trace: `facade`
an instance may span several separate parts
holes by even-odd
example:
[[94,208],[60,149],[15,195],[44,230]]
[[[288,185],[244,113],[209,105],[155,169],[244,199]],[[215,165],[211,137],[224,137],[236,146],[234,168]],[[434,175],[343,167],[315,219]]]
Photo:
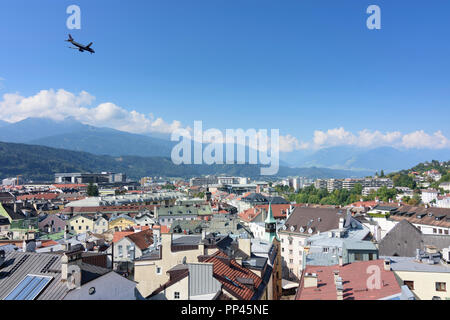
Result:
[[122,214],[118,216],[113,216],[110,218],[108,227],[112,230],[125,230],[130,228],[136,224],[135,220],[129,216],[124,214]]
[[102,216],[98,216],[95,220],[94,222],[94,226],[93,231],[95,234],[101,234],[109,230],[109,222],[107,218],[107,217]]
[[76,215],[67,221],[67,226],[69,230],[69,231],[73,232],[77,234],[81,234],[90,231],[92,232],[94,229],[94,221],[92,218],[85,216],[80,215]]
[[286,221],[282,228],[278,230],[278,236],[281,242],[281,254],[283,265],[283,278],[295,279],[299,279],[304,266],[304,250],[307,238],[319,232],[321,233],[336,229],[343,229],[346,222],[352,219],[350,214],[340,209],[303,207],[296,207],[293,212]]
[[39,230],[44,231],[48,233],[57,233],[65,230],[67,225],[65,220],[61,219],[58,215],[54,214],[51,214],[46,217],[38,223]]
[[214,277],[213,270],[213,263],[189,263],[175,266],[166,272],[169,274],[169,281],[153,292],[149,297],[150,300],[215,300],[219,298],[222,292],[222,284]]
[[424,189],[426,190],[421,190],[421,199],[423,203],[428,204],[432,202],[432,201],[436,201],[439,194],[439,193],[437,190],[433,189]]
[[400,284],[408,286],[418,300],[431,300],[435,299],[444,300],[450,300],[450,294],[449,290],[450,280],[450,266],[447,264],[441,263],[439,257],[434,260],[429,258],[429,254],[419,254],[419,257],[384,257],[390,262],[390,268],[395,274]]

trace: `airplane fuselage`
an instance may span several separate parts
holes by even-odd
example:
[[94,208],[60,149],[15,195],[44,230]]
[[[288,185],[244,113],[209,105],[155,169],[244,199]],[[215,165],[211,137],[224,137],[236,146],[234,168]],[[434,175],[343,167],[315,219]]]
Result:
[[70,42],[75,46],[79,48],[79,51],[84,52],[82,51],[87,51],[92,53],[96,52],[94,50],[86,46],[80,44],[75,41],[71,40]]

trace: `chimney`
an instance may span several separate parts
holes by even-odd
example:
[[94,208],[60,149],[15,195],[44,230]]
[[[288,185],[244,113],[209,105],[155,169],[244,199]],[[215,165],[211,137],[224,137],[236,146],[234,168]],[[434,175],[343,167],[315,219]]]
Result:
[[342,218],[339,218],[339,223],[338,228],[341,229],[344,227],[344,218],[340,217]]
[[248,239],[238,238],[238,245],[239,249],[243,251],[246,255],[251,256],[251,239],[247,238]]
[[305,273],[304,276],[304,288],[310,288],[314,287],[317,288],[318,286],[318,278],[316,273]]
[[384,270],[389,271],[391,271],[391,260],[388,258],[384,260]]

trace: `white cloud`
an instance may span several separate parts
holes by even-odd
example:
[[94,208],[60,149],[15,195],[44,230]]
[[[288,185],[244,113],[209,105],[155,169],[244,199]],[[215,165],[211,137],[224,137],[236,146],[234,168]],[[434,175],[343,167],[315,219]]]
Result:
[[0,119],[10,122],[16,122],[30,117],[49,118],[55,120],[60,121],[68,117],[72,117],[83,123],[96,126],[108,127],[134,133],[147,133],[152,132],[169,133],[178,128],[183,127],[179,121],[175,121],[168,123],[160,118],[156,118],[151,114],[145,114],[134,111],[129,111],[110,102],[102,103],[92,108],[95,97],[84,91],[76,95],[62,89],[56,90],[51,89],[41,91],[34,96],[24,97],[17,93],[8,93],[3,95],[3,101],[0,101]]
[[443,135],[441,131],[438,131],[431,135],[427,134],[422,130],[407,134],[402,137],[402,145],[407,148],[431,148],[435,149],[450,148],[450,140]]
[[441,131],[438,131],[431,135],[427,134],[422,130],[404,134],[398,131],[389,132],[383,133],[377,130],[375,131],[371,131],[367,129],[360,131],[356,134],[350,132],[341,127],[324,131],[316,130],[314,133],[312,148],[320,148],[334,146],[340,146],[345,145],[363,147],[374,147],[387,146],[409,148],[426,148],[435,149],[450,148],[450,141],[443,135]]
[[[95,97],[83,90],[77,95],[62,89],[56,90],[51,89],[41,91],[34,96],[24,97],[17,93],[7,93],[3,95],[3,99],[0,103],[0,120],[15,122],[31,117],[48,118],[60,121],[68,117],[72,117],[83,123],[95,126],[108,127],[134,133],[149,133],[156,132],[169,134],[175,130],[183,128],[182,123],[176,120],[169,123],[151,113],[144,114],[134,110],[130,111],[111,102],[106,102],[94,105]],[[450,141],[440,130],[430,134],[420,130],[405,134],[398,131],[387,132],[383,133],[377,130],[373,131],[366,129],[360,131],[355,134],[340,127],[324,131],[318,130],[314,131],[312,142],[304,142],[289,134],[284,136],[280,135],[279,144],[279,152],[290,152],[303,149],[318,149],[326,147],[347,145],[351,146],[368,147],[390,146],[408,148],[428,148],[435,149],[450,148]],[[185,127],[191,133],[191,127]],[[0,86],[3,79],[0,77]],[[269,141],[270,145],[270,129],[269,131]]]

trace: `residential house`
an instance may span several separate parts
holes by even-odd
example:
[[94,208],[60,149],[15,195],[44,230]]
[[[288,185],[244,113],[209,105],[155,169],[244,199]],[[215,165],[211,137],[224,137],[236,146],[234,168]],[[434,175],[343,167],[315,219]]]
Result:
[[67,225],[65,220],[62,219],[59,215],[55,214],[48,214],[50,215],[46,215],[44,219],[40,221],[38,225],[40,230],[50,234],[53,233],[57,233],[65,230]]
[[258,275],[252,271],[238,263],[236,260],[229,257],[221,251],[220,251],[208,256],[199,256],[199,262],[209,263],[213,263],[213,272],[214,276],[222,285],[222,291],[224,295],[223,299],[240,300],[266,300],[267,298],[265,289],[266,285]]
[[109,269],[107,269],[82,262],[82,247],[76,246],[74,247],[67,247],[63,254],[26,252],[14,251],[5,252],[3,262],[0,266],[1,272],[9,276],[0,278],[0,300],[136,300],[136,294],[135,289],[136,283],[118,275]]
[[306,239],[304,248],[303,269],[308,265],[320,266],[343,265],[359,261],[369,261],[378,259],[378,250],[376,246],[371,240],[370,231],[353,219],[350,225],[346,228],[329,230],[329,231],[314,235]]
[[300,277],[303,267],[304,248],[306,244],[306,239],[315,234],[329,231],[335,229],[343,229],[344,225],[349,226],[352,219],[349,209],[346,214],[342,209],[329,208],[318,207],[320,208],[304,207],[296,207],[285,223],[282,228],[278,230],[278,236],[281,242],[281,254],[283,262],[283,278],[296,279]]
[[[138,258],[147,253],[150,249],[154,242],[153,236],[153,232],[150,228],[142,231],[137,232],[133,232],[126,235],[119,240],[113,243],[114,255],[114,269],[123,272],[133,273],[133,261]],[[109,248],[108,251],[110,254],[113,248]]]
[[38,229],[38,216],[36,210],[32,207],[30,207],[22,203],[7,204],[3,203],[5,204],[0,204],[0,217],[8,218],[9,224],[8,238],[13,239],[33,239]]
[[169,280],[151,294],[147,299],[154,300],[216,300],[221,296],[222,290],[222,283],[216,279],[213,274],[213,263],[189,263],[187,264],[180,264],[175,266],[167,271],[169,275]]
[[208,254],[212,254],[218,250],[216,243],[205,243],[200,235],[178,235],[166,233],[159,233],[160,229],[154,229],[155,238],[156,242],[151,250],[134,261],[134,280],[138,283],[137,287],[141,295],[145,297],[151,294],[162,285],[170,281],[170,276],[166,272],[178,264],[189,263],[194,263],[198,262],[197,256]]
[[429,247],[432,247],[441,250],[450,246],[450,235],[445,235],[425,234],[407,220],[402,220],[397,223],[395,227],[388,232],[384,238],[379,243],[379,255],[385,256],[415,257],[417,253],[417,249],[425,250]]
[[75,216],[68,220],[67,222],[67,226],[69,231],[74,233],[79,234],[85,233],[89,231],[93,231],[94,229],[94,219],[90,217],[86,216],[79,215],[75,215]]
[[100,214],[95,217],[93,229],[93,233],[97,234],[101,234],[108,231],[110,228],[109,229],[109,224],[108,217],[105,215]]
[[135,225],[136,225],[136,223],[134,219],[127,215],[123,214],[116,216],[112,216],[109,221],[109,229],[120,230],[125,230]]
[[450,300],[450,294],[449,290],[450,282],[450,266],[446,263],[441,262],[441,254],[434,252],[434,253],[418,250],[416,257],[384,257],[388,266],[395,274],[400,284],[406,285],[414,293],[415,297],[421,300]]
[[[371,261],[361,261],[348,264],[341,266],[307,266],[302,272],[295,300],[414,300],[412,293],[406,286],[402,286],[398,283],[394,273],[388,269],[385,269],[384,260],[379,259]],[[375,279],[374,275],[378,276]]]
[[432,201],[436,201],[439,194],[439,191],[434,189],[423,189],[425,190],[421,190],[421,199],[423,203],[428,204],[432,202]]

